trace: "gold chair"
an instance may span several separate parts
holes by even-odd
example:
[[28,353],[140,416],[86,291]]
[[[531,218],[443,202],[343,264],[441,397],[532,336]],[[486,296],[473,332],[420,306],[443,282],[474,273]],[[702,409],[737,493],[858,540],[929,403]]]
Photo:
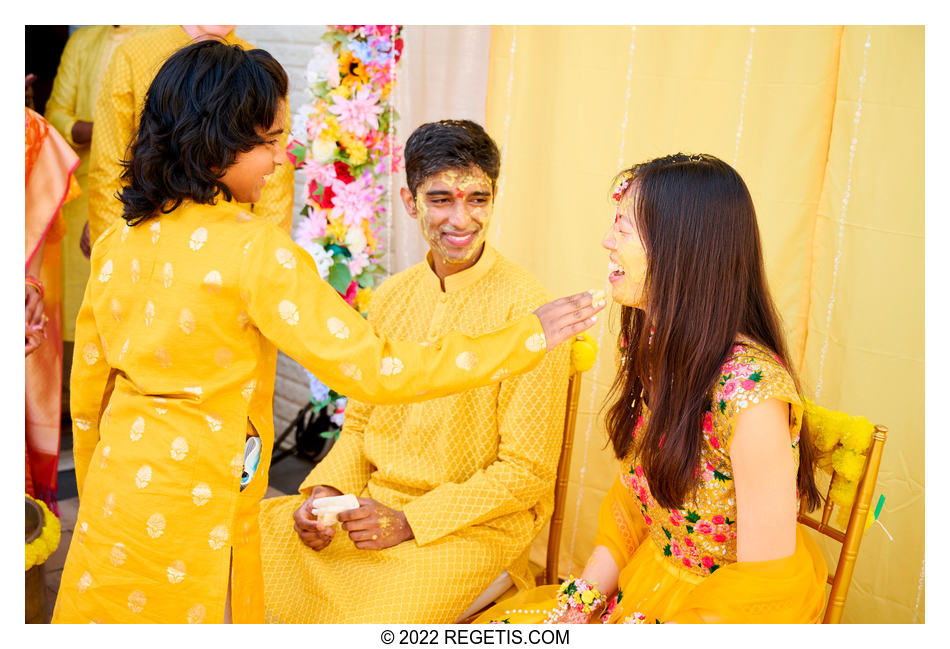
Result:
[[827,581],[832,586],[822,623],[840,623],[845,601],[851,581],[862,537],[864,533],[881,461],[882,454],[887,435],[887,427],[876,425],[874,429],[864,468],[859,480],[847,526],[844,531],[834,528],[829,522],[835,506],[830,497],[830,486],[819,520],[800,510],[798,517],[799,522],[841,543],[842,547],[835,570],[828,577]]
[[[557,568],[560,542],[563,527],[567,486],[580,392],[582,374],[591,366],[596,355],[596,343],[588,336],[582,334],[583,342],[593,349],[593,356],[580,361],[581,355],[574,351],[580,341],[576,340],[572,343],[572,360],[567,393],[565,417],[562,433],[562,444],[556,476],[554,505],[550,522],[545,571],[536,578],[540,585],[558,582]],[[469,622],[495,602],[503,599],[513,588],[513,583],[507,572],[503,571],[499,577],[460,615],[456,622]]]
[[566,495],[580,393],[581,381],[583,370],[578,371],[572,363],[571,375],[569,380],[561,451],[556,475],[554,505],[550,522],[545,569],[539,585],[559,583],[558,561],[566,504]]

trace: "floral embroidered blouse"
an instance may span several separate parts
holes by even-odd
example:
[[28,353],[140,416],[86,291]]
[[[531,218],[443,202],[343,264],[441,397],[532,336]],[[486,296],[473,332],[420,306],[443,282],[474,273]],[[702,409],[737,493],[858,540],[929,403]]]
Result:
[[[740,343],[735,345],[728,360],[722,366],[719,379],[712,394],[712,408],[705,413],[702,424],[703,436],[699,465],[700,481],[696,491],[688,497],[681,509],[666,509],[659,505],[652,496],[641,465],[636,458],[625,462],[622,480],[637,501],[653,541],[662,551],[667,560],[699,576],[707,576],[722,566],[737,561],[737,531],[735,490],[729,451],[737,416],[742,411],[769,398],[775,398],[790,403],[790,438],[796,470],[799,462],[798,446],[803,410],[803,406],[792,379],[781,360],[773,353],[753,344]],[[635,433],[641,429],[649,414],[644,405],[644,414],[637,423]]]

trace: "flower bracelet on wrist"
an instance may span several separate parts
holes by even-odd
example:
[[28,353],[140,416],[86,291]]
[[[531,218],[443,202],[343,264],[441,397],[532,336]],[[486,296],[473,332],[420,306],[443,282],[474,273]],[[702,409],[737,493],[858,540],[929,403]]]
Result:
[[606,599],[597,587],[596,583],[591,584],[582,578],[575,578],[570,574],[568,579],[561,585],[556,596],[557,604],[545,621],[550,623],[558,620],[570,609],[589,615],[604,603]]

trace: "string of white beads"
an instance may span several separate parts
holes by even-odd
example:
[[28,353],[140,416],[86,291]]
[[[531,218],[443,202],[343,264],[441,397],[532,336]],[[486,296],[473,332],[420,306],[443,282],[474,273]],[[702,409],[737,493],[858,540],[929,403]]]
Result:
[[501,170],[498,185],[497,195],[495,199],[496,213],[495,220],[495,242],[497,246],[501,236],[501,220],[497,215],[497,207],[501,200],[503,194],[509,144],[509,137],[512,107],[512,96],[517,38],[517,25],[513,25],[512,30],[512,36],[509,55],[509,76],[507,84],[506,111],[503,133],[503,145],[501,155]]
[[735,155],[734,153],[733,167],[737,164],[739,149],[744,123],[744,111],[747,94],[747,91],[754,48],[756,28],[753,25],[750,29],[750,38],[749,47],[745,63],[745,70],[744,79],[740,102],[740,113],[736,136]]
[[[579,471],[579,481],[568,554],[568,573],[572,572],[572,564],[578,527],[580,516],[581,496],[585,482],[588,451],[592,427],[595,417],[591,414],[588,419],[584,434],[583,454]],[[636,26],[631,26],[626,83],[626,90],[624,116],[621,126],[621,133],[618,157],[618,171],[623,168],[626,132],[630,108],[632,89],[632,76],[634,60],[636,30]],[[588,408],[588,414],[595,411],[597,392],[597,378],[601,358],[605,354],[604,347],[604,335],[607,328],[605,324],[601,322],[597,335],[597,348],[601,351],[597,355],[593,366],[589,374],[591,378],[590,385],[590,396]],[[605,281],[605,293],[610,291],[609,282]],[[605,268],[604,277],[609,273]]]
[[840,262],[842,255],[844,229],[852,185],[853,167],[858,141],[858,132],[862,110],[864,88],[867,77],[867,64],[871,41],[871,29],[869,26],[864,46],[863,65],[859,83],[857,104],[853,121],[852,137],[849,149],[848,171],[846,185],[841,204],[841,214],[839,219],[831,288],[826,314],[825,333],[819,361],[818,377],[815,389],[815,402],[819,401],[823,385],[823,373],[826,355],[829,344],[831,321],[836,298],[837,282]]

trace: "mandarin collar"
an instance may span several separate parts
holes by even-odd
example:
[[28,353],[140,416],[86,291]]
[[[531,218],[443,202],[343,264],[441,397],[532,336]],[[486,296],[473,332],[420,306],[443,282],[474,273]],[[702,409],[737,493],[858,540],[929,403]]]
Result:
[[[497,252],[486,242],[480,257],[474,265],[464,270],[448,276],[443,280],[445,285],[445,293],[457,292],[476,283],[486,276],[497,260]],[[442,293],[440,279],[433,269],[432,251],[426,253],[427,281],[437,292]]]

